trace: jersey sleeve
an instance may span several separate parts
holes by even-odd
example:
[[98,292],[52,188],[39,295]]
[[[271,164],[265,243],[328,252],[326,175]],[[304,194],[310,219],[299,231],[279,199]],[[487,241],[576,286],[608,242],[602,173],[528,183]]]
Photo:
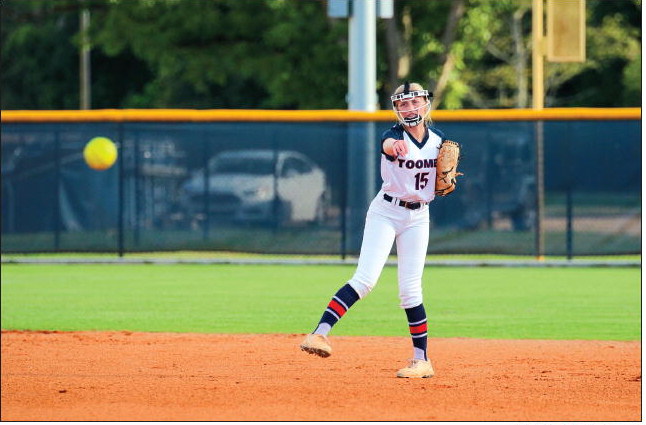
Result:
[[383,148],[383,144],[386,139],[391,138],[398,140],[403,139],[403,130],[398,126],[400,125],[395,125],[383,133],[381,139],[381,152],[385,157],[388,160],[392,162],[396,159],[396,157],[389,155],[385,152]]

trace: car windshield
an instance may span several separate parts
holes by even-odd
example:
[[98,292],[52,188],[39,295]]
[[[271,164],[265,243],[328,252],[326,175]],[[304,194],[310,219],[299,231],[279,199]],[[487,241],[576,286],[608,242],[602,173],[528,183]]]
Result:
[[274,174],[274,162],[272,158],[251,158],[229,157],[227,158],[218,158],[211,163],[210,170],[211,173],[245,174],[260,175]]

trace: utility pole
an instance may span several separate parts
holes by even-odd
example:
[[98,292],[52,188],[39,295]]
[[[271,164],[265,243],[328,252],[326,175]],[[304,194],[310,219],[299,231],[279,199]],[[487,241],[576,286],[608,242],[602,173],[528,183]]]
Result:
[[532,0],[532,90],[532,99],[533,109],[539,110],[544,108],[544,56],[545,50],[544,33],[543,0]]
[[349,19],[349,64],[348,77],[349,81],[348,110],[373,111],[377,110],[376,85],[376,5],[374,0],[355,0],[351,2],[352,13]]
[[79,62],[80,88],[80,101],[79,110],[91,109],[91,74],[90,51],[91,50],[89,36],[90,16],[90,12],[85,3],[86,2],[82,0],[80,14],[80,55]]
[[[544,106],[544,51],[545,47],[544,36],[543,0],[532,0],[532,104],[534,110],[542,110]],[[536,206],[535,229],[535,256],[540,261],[544,261],[544,234],[543,230],[544,216],[544,122],[538,119],[535,123],[535,152]]]
[[[532,102],[534,110],[542,110],[544,106],[545,91],[544,86],[544,60],[546,56],[549,62],[586,62],[586,0],[537,0],[532,0]],[[544,123],[541,119],[535,122],[535,140],[536,162],[535,168],[536,184],[536,192],[535,253],[538,260],[544,260],[544,176]],[[545,36],[544,13],[544,1],[547,3],[547,36]],[[568,225],[571,229],[571,212],[568,216]],[[571,246],[568,250],[571,257]],[[572,236],[570,231],[568,237]]]
[[[349,110],[375,112],[378,108],[376,89],[376,18],[393,18],[393,0],[328,0],[328,16],[335,18],[349,18],[349,38],[348,81],[349,85],[347,99]],[[344,258],[347,251],[358,252],[360,247],[365,215],[371,201],[375,195],[377,154],[378,155],[376,135],[374,122],[348,123],[347,172],[347,184],[344,238],[342,251]]]

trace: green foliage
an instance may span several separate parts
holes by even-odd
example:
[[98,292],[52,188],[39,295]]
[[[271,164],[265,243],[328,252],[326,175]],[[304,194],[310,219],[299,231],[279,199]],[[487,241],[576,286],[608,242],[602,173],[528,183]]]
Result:
[[3,2],[1,20],[2,48],[1,103],[2,109],[58,108],[63,109],[77,108],[79,103],[78,88],[78,58],[73,38],[78,29],[78,25],[74,15],[63,11],[56,11],[71,3],[66,1],[56,2],[28,2]]
[[465,49],[460,68],[462,82],[470,89],[453,102],[453,107],[481,108],[502,107],[528,107],[527,93],[522,93],[520,79],[529,84],[531,65],[531,1],[527,0],[518,1],[512,0],[493,2],[486,0],[472,0],[462,24]]
[[[347,87],[347,19],[328,19],[324,0],[82,0],[4,0],[2,4],[2,109],[65,109],[78,107],[79,73],[78,47],[80,10],[85,6],[91,11],[92,71],[92,107],[278,108],[285,109],[345,108]],[[434,89],[444,71],[448,78],[439,100],[442,108],[472,108],[527,107],[531,102],[531,0],[399,0],[395,2],[395,26],[401,34],[395,53],[387,44],[393,35],[381,19],[378,26],[378,89],[383,108],[389,108],[388,98],[393,76],[421,82]],[[641,2],[636,0],[588,0],[587,61],[582,64],[546,64],[547,106],[640,106],[641,100]],[[456,4],[464,7],[452,38],[446,28]]]
[[624,88],[622,105],[641,105],[641,98],[642,94],[641,89],[642,66],[641,57],[641,53],[630,60],[630,61],[624,69],[623,74],[623,86]]
[[262,53],[262,47],[257,41],[261,34],[261,29],[266,27],[269,9],[257,2],[222,1],[216,2],[190,1],[114,1],[107,10],[95,15],[92,27],[92,37],[97,48],[103,50],[106,55],[113,57],[128,51],[145,63],[152,76],[146,83],[141,92],[131,94],[118,106],[127,107],[256,107],[258,86],[252,75]]
[[95,44],[111,57],[129,49],[152,70],[153,77],[146,85],[142,93],[138,93],[125,100],[123,106],[182,107],[265,107],[296,108],[343,107],[345,78],[329,78],[333,76],[344,75],[346,63],[344,59],[345,44],[338,42],[345,31],[344,25],[336,25],[325,19],[325,10],[321,2],[209,1],[188,0],[184,1],[118,1],[93,24]]
[[[553,92],[548,94],[549,99],[548,106],[558,106],[581,105],[599,107],[641,106],[641,74],[634,69],[641,61],[641,28],[636,28],[630,25],[630,14],[617,12],[600,17],[597,25],[593,26],[597,20],[590,18],[591,24],[587,32],[587,56],[585,64],[552,64],[548,66],[548,81],[557,81],[559,84],[551,84]],[[632,64],[632,72],[628,67]]]
[[[306,333],[313,329],[332,295],[353,273],[353,266],[203,265],[5,265],[1,269],[1,329],[64,330],[124,330],[219,333]],[[424,276],[425,305],[429,316],[430,334],[435,337],[639,340],[641,333],[640,269],[609,268],[438,268],[428,267]],[[396,268],[387,266],[373,292],[355,305],[335,328],[333,335],[407,335],[405,314],[398,306]]]
[[347,89],[347,25],[346,21],[326,19],[325,2],[291,2],[281,1],[272,3],[274,24],[267,29],[262,38],[265,49],[266,57],[254,70],[270,94],[261,106],[271,108],[293,108],[306,109],[329,108],[346,108],[345,97]]

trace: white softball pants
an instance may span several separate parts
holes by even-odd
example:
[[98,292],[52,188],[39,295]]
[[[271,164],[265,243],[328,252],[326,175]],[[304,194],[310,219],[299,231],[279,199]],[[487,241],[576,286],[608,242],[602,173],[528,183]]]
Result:
[[397,245],[398,273],[398,281],[400,305],[403,309],[415,307],[422,303],[422,278],[429,238],[429,215],[428,204],[416,210],[411,210],[387,201],[383,197],[381,190],[371,203],[367,215],[360,255],[356,271],[349,283],[362,299],[375,287],[395,241]]

